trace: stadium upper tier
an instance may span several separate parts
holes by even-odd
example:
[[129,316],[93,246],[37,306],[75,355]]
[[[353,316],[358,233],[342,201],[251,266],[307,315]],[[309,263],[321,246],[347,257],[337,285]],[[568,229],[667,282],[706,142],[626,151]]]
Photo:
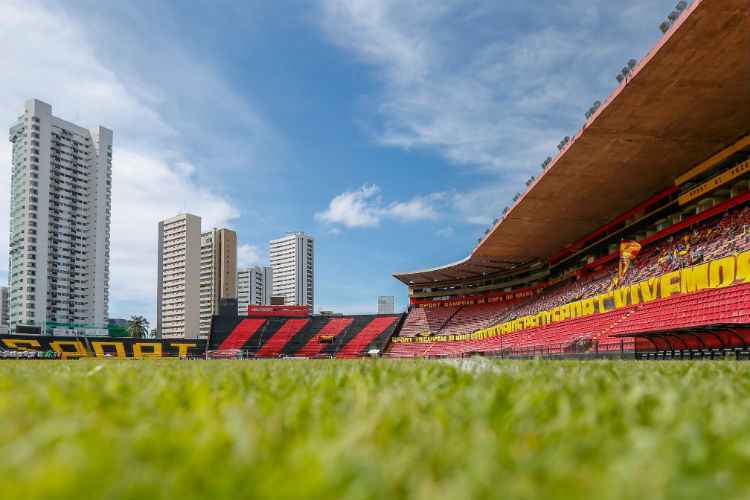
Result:
[[435,284],[459,282],[493,275],[526,278],[535,274],[532,265],[544,266],[552,256],[636,206],[649,196],[675,185],[679,177],[750,133],[750,9],[747,0],[696,0],[683,15],[589,119],[526,191],[484,237],[465,260],[449,265],[416,272],[394,274],[396,278],[411,287],[428,287]]

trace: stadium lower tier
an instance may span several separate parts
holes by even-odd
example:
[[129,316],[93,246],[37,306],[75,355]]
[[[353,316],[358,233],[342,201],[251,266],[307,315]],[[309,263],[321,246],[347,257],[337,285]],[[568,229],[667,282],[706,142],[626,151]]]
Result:
[[[470,305],[445,306],[453,302],[437,301],[430,307],[412,307],[400,332],[399,337],[458,336],[507,321],[548,310],[588,297],[594,297],[616,287],[628,286],[639,282],[750,250],[750,207],[745,203],[739,206],[702,221],[698,224],[674,232],[665,229],[666,236],[649,243],[629,266],[623,276],[619,276],[619,263],[617,259],[590,271],[579,271],[572,276],[556,279],[537,287],[537,294],[522,300],[507,302],[482,303],[481,296]],[[459,297],[454,302],[461,302]]]
[[224,317],[218,316],[214,317],[208,351],[219,357],[240,354],[244,357],[269,358],[286,357],[322,357],[353,358],[363,356],[373,349],[383,352],[391,337],[396,331],[401,315],[364,315],[344,317],[314,316],[303,318],[270,317],[264,318],[244,318],[233,316]]
[[405,342],[393,341],[386,352],[388,357],[446,357],[480,353],[486,354],[529,355],[539,354],[550,355],[572,353],[673,349],[710,349],[745,346],[750,345],[750,283],[723,288],[707,290],[631,306],[599,314],[556,322],[543,326],[529,328],[484,339],[457,341],[424,341],[420,340]]

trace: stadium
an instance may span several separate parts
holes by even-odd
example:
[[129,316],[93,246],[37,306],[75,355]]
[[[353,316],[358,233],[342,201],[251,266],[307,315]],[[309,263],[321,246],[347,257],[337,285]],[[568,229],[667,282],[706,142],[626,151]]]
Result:
[[619,85],[607,99],[588,110],[584,125],[560,146],[478,241],[465,259],[438,267],[392,274],[408,294],[408,309],[400,314],[313,314],[306,305],[251,306],[241,315],[236,300],[224,300],[206,338],[153,339],[111,336],[47,336],[23,330],[0,335],[0,497],[11,499],[132,499],[279,498],[416,499],[499,498],[536,499],[746,498],[750,487],[750,363],[750,336],[750,0],[696,0],[679,3],[656,46],[639,62],[632,60],[618,77]]
[[543,162],[541,174],[531,179],[463,261],[432,269],[394,274],[408,289],[410,306],[405,316],[312,316],[306,310],[290,308],[256,310],[240,318],[230,303],[213,319],[210,339],[191,342],[133,341],[118,339],[65,339],[13,336],[3,340],[5,350],[52,350],[67,358],[91,356],[139,357],[146,356],[272,358],[283,357],[460,357],[471,355],[510,357],[628,357],[679,358],[736,356],[750,358],[750,73],[750,21],[745,0],[694,1],[643,59],[623,72],[622,82],[608,98],[591,109],[581,130],[560,142],[558,155]]

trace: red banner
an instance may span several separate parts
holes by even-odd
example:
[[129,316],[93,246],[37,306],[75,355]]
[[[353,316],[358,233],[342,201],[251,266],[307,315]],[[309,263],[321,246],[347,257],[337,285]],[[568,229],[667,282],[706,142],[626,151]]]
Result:
[[293,306],[289,305],[281,306],[260,306],[250,305],[248,308],[248,317],[306,317],[310,315],[309,306]]

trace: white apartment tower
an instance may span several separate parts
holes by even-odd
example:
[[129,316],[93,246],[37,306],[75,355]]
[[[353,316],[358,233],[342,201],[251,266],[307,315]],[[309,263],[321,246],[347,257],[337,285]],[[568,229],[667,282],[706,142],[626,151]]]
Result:
[[198,338],[200,331],[200,303],[199,299],[201,258],[201,218],[191,214],[182,214],[158,223],[158,237],[157,335],[163,338]]
[[273,276],[271,267],[265,267],[256,266],[252,267],[239,269],[237,273],[237,287],[238,309],[239,315],[243,316],[247,315],[247,309],[248,305],[270,305],[270,300],[272,293]]
[[0,287],[0,334],[9,334],[9,313],[8,309],[9,299],[9,291],[8,287]]
[[91,131],[52,115],[52,106],[37,99],[25,102],[24,112],[10,130],[9,138],[12,143],[12,162],[9,261],[9,321],[12,329],[17,325],[35,326],[59,334],[72,334],[85,324],[87,334],[106,334],[108,315],[112,148],[113,132],[103,127]]
[[293,232],[270,242],[270,258],[273,275],[272,296],[283,296],[287,305],[308,305],[313,312],[314,308],[314,239],[302,232]]
[[237,298],[237,240],[235,231],[227,229],[213,229],[201,235],[200,292],[200,336],[207,338],[210,332],[212,316],[219,314],[219,306],[222,299]]
[[394,314],[395,310],[395,296],[378,296],[378,314]]

